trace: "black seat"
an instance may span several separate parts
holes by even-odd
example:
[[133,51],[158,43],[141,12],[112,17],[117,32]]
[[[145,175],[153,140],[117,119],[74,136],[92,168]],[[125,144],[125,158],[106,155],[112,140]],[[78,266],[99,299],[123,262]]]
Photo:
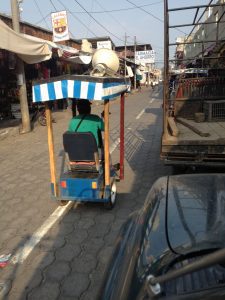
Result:
[[95,171],[95,172],[99,170],[99,163],[98,148],[96,140],[94,136],[91,132],[70,132],[68,131],[63,134],[63,144],[65,152],[68,154],[69,162],[71,170],[91,171]]

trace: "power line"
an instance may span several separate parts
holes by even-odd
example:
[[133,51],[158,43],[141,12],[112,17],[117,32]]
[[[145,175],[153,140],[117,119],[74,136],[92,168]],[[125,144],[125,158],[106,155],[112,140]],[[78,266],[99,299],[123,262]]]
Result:
[[34,24],[36,25],[42,22],[42,21],[46,22],[46,20],[51,14],[52,13],[48,13],[47,15],[42,17],[42,19],[35,23]]
[[117,36],[115,35],[111,32],[97,20],[80,4],[77,0],[73,0],[85,11],[86,11],[89,16],[101,27],[106,31],[117,39],[123,42],[123,40]]
[[54,6],[56,5],[54,5],[52,0],[50,0],[50,1],[52,5],[55,10],[56,11],[57,11],[56,7]]
[[[139,9],[146,6],[149,6],[161,3],[164,1],[158,1],[150,4],[139,6],[138,6],[133,3],[129,1],[128,2],[135,6],[132,8],[125,9],[111,10],[105,10],[103,6],[96,0],[99,6],[103,8],[103,11],[95,12],[91,12],[93,13],[108,13],[116,22],[120,24],[121,28],[122,27],[127,31],[125,27],[114,17],[109,13],[111,12],[124,10],[135,9]],[[75,0],[75,2],[85,11],[82,13],[86,13],[87,14],[105,30],[109,33],[115,37],[119,40],[123,42],[124,42],[122,39],[115,35],[111,32],[104,26],[93,17],[90,12],[85,9],[79,2]],[[77,20],[87,29],[87,32],[91,32],[95,37],[97,37],[95,33],[94,32],[90,30],[89,26],[86,26],[77,16],[76,18],[73,14],[76,12],[73,12],[66,7],[60,0],[57,1],[64,7],[65,11],[66,10]],[[46,19],[50,14],[47,14],[44,18],[42,14],[42,16],[43,18],[37,22],[35,23],[37,24],[43,21],[44,20],[47,26]],[[52,0],[50,0],[51,3],[54,9],[57,11],[57,9],[53,3]],[[152,14],[144,10],[144,12],[148,13],[148,14],[152,15]],[[143,43],[139,42],[139,43],[143,44],[147,44],[145,43]],[[93,1],[92,4],[93,6]],[[83,12],[78,12],[81,13]],[[159,48],[161,47],[156,47]]]
[[[60,0],[58,0],[65,10],[67,10],[76,21],[78,20],[82,25],[96,37],[97,37],[95,33],[90,30],[79,18],[74,16],[73,13],[74,12],[72,12],[64,5],[63,4]],[[39,24],[43,21],[47,22],[45,21],[51,14],[52,13],[48,13],[47,15],[42,17],[42,19],[35,23],[35,25]],[[53,4],[53,6],[56,12],[57,10],[56,8]],[[70,32],[73,37],[74,35]]]
[[[110,14],[111,13],[106,11],[104,12],[108,13],[108,16],[109,14],[111,18],[115,21],[117,22],[115,23],[118,23],[125,31],[126,33],[127,31],[127,30],[115,17]],[[105,10],[105,8],[96,0],[95,0],[102,9]]]
[[[164,23],[164,21],[151,13],[147,11],[141,7],[138,8],[143,11],[155,19],[161,22],[162,23]],[[136,5],[136,4],[128,0],[126,0],[127,2],[133,5],[137,8],[139,7],[137,6]],[[173,28],[180,32],[186,35],[186,34],[188,34],[183,31],[179,29],[175,28]]]
[[[150,4],[140,6],[132,7],[125,8],[119,9],[108,10],[98,11],[90,11],[87,13],[96,14],[109,13],[114,12],[118,12],[122,11],[133,10],[138,8],[142,8],[143,7],[156,5],[161,3],[164,1],[160,0],[162,1],[158,1]],[[81,11],[81,12],[76,11],[72,13],[79,13],[84,14],[85,12],[85,14],[88,12],[84,11],[86,12]]]
[[36,1],[37,0],[34,0],[34,2],[37,8],[45,23],[47,28],[50,30],[49,26],[48,25],[48,24],[43,16],[43,15]]
[[[88,28],[86,34],[87,38],[88,37],[89,29],[90,29],[91,19],[89,15],[89,21]],[[92,0],[91,7],[91,11],[93,9],[94,1],[96,0]]]
[[[162,1],[158,1],[150,4],[139,6],[132,7],[121,9],[108,10],[98,11],[89,11],[89,13],[94,14],[110,13],[123,11],[132,10],[139,8],[150,6],[156,5],[161,3],[164,1],[160,0]],[[35,24],[37,24],[41,23],[41,22],[46,20],[46,19],[50,14],[49,12],[46,16],[42,16],[42,19],[36,22]],[[85,14],[88,12],[82,11],[72,11],[69,13],[74,14]]]
[[87,29],[96,37],[97,37],[96,34],[87,27],[86,24],[83,23],[79,18],[74,16],[72,12],[59,0],[57,0],[64,8],[65,10],[69,10],[68,11],[75,20],[77,20]]
[[161,22],[162,24],[163,22],[164,21],[151,13],[147,11],[141,7],[139,7],[134,3],[128,0],[126,0],[127,2],[131,4],[137,8],[138,8],[151,16],[155,19]]

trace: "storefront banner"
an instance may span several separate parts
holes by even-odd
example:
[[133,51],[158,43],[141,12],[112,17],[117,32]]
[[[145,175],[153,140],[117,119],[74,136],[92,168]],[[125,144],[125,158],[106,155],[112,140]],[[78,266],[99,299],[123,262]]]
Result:
[[52,21],[53,35],[53,41],[56,42],[68,40],[70,39],[69,34],[68,24],[67,19],[67,15],[66,11],[59,11],[61,12],[56,12],[51,14]]

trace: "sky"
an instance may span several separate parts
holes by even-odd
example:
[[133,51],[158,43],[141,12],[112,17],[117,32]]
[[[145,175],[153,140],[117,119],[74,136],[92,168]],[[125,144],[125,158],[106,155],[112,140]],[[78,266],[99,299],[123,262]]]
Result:
[[[67,10],[69,29],[71,37],[77,39],[106,36],[110,36],[117,47],[125,44],[125,35],[127,35],[127,44],[133,45],[135,35],[138,44],[146,43],[151,44],[156,53],[156,65],[162,66],[163,61],[164,27],[163,23],[164,13],[164,0],[23,0],[20,6],[22,7],[21,20],[47,29],[52,31],[51,22],[51,13],[56,11]],[[172,13],[170,17],[170,24],[177,24],[188,23],[193,20],[195,12],[193,10],[184,12]],[[191,5],[200,5],[208,3],[210,0],[169,0],[169,8],[190,6]],[[187,27],[180,30],[172,29],[170,35],[170,41],[175,42],[177,36],[181,36],[190,32],[191,28]],[[2,0],[0,3],[0,12],[11,15],[11,0]]]

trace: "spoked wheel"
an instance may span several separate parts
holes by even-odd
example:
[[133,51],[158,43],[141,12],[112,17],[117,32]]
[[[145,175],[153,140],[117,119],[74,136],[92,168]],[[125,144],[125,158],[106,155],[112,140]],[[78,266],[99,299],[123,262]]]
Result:
[[41,115],[38,116],[38,121],[40,125],[45,126],[47,125],[46,118],[45,116],[41,114]]
[[116,182],[114,179],[111,186],[111,193],[109,201],[105,203],[105,208],[107,209],[111,209],[115,206],[116,202],[117,191]]

